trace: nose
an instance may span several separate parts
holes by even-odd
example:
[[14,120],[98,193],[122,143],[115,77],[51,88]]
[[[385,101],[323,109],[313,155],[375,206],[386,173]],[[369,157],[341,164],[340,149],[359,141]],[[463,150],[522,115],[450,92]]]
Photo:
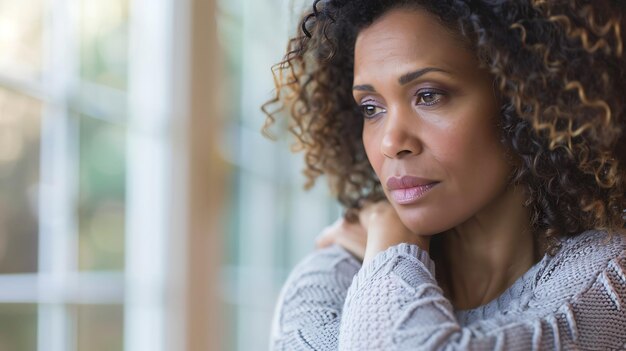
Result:
[[412,114],[399,111],[396,113],[388,113],[386,117],[385,124],[383,131],[384,134],[381,141],[381,153],[388,158],[401,158],[421,153],[423,148],[422,142],[416,132],[417,128],[418,118]]

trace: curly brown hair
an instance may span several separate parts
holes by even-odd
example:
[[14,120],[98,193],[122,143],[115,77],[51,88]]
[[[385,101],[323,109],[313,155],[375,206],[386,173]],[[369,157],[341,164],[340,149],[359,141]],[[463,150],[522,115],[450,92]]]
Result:
[[358,33],[391,8],[406,7],[428,11],[467,42],[483,66],[490,71],[503,101],[500,120],[502,143],[519,160],[512,181],[525,186],[532,215],[532,228],[554,244],[558,237],[575,235],[590,228],[612,232],[624,230],[626,219],[626,132],[626,66],[623,43],[625,1],[519,0],[318,0],[300,22],[300,33],[290,40],[284,60],[273,67],[276,89],[276,97],[262,106],[267,118],[264,130],[266,134],[279,118],[288,123],[288,129],[296,138],[295,150],[304,151],[308,189],[320,175],[327,175],[332,190],[349,215],[357,211],[363,200],[377,200],[384,197],[381,185],[367,159],[361,138],[363,119],[352,97],[354,43]]

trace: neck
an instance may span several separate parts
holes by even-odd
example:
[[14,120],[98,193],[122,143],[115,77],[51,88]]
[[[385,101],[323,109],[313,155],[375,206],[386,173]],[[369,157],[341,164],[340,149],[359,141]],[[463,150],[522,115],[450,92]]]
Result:
[[533,234],[529,227],[530,221],[529,211],[523,206],[524,193],[520,187],[510,187],[486,208],[465,222],[443,234],[441,238],[440,260],[444,267],[443,287],[456,309],[471,309],[487,303],[501,294],[509,287],[536,262],[540,253],[537,252]]

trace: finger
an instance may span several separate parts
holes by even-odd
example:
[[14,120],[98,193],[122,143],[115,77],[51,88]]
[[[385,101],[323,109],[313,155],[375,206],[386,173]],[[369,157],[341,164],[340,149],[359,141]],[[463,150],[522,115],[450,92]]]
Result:
[[359,212],[359,221],[366,229],[368,225],[370,217],[376,211],[378,206],[381,201],[377,202],[373,202],[367,201],[366,203],[365,201],[363,206]]
[[317,248],[322,248],[331,245],[334,241],[336,236],[338,235],[344,221],[341,217],[329,226],[323,229],[321,233],[317,236],[315,240],[315,244]]
[[361,260],[363,260],[365,254],[366,246],[366,242],[358,237],[354,236],[340,236],[336,238],[336,244],[337,244]]
[[339,219],[332,225],[326,228],[316,237],[315,242],[317,248],[323,248],[334,244],[338,244],[338,238],[343,237],[348,237],[348,240],[365,243],[367,234],[364,227],[358,223],[351,223],[343,219]]
[[330,245],[333,241],[333,233],[329,230],[326,229],[320,234],[316,237],[315,242],[315,246],[318,248],[322,248]]
[[341,225],[341,229],[334,238],[334,243],[337,244],[361,260],[363,259],[365,253],[367,240],[367,233],[364,227],[359,224],[361,223],[351,223],[344,220]]
[[360,236],[366,237],[367,233],[365,227],[359,222],[357,222],[351,223],[347,221],[343,221],[341,224],[341,232],[343,233],[345,232],[351,234],[351,235]]
[[388,211],[395,211],[390,203],[385,199],[384,199],[374,203],[369,203],[363,208],[359,214],[359,219],[362,225],[366,228],[369,226],[369,223],[373,215],[384,214]]

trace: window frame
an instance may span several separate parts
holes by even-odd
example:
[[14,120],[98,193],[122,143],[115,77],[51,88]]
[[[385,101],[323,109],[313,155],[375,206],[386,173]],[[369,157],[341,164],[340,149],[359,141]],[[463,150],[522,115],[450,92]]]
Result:
[[[129,350],[166,350],[217,349],[219,316],[212,312],[216,305],[212,286],[207,283],[217,276],[220,229],[218,217],[206,222],[206,210],[221,202],[226,194],[212,191],[221,187],[210,179],[223,180],[226,173],[218,160],[201,156],[218,147],[199,132],[208,126],[203,114],[220,103],[214,99],[206,99],[204,93],[214,88],[218,67],[205,60],[215,55],[218,48],[214,17],[215,9],[212,0],[129,0],[129,85],[126,93],[81,81],[79,71],[78,25],[80,0],[42,0],[44,57],[41,81],[25,80],[0,71],[0,85],[42,101],[40,171],[38,272],[30,274],[0,275],[0,303],[31,303],[37,305],[37,350],[69,351],[77,349],[77,322],[71,310],[72,306],[109,304],[122,305],[124,309],[124,349]],[[82,108],[82,102],[112,111],[96,118],[107,120],[107,115],[124,116],[127,127],[127,175],[125,253],[125,270],[118,272],[87,272],[78,270],[78,222],[76,211],[78,196],[78,126],[71,113]]]

